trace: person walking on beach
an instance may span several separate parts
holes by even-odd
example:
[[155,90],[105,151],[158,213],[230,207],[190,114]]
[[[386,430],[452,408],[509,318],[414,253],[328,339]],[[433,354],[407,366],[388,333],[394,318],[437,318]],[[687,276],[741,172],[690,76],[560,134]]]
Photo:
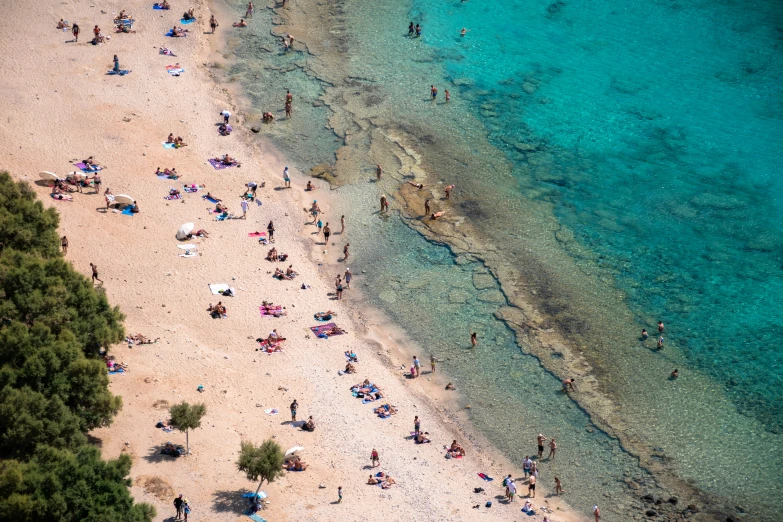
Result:
[[291,188],[291,181],[289,172],[289,168],[290,167],[286,166],[283,173],[284,185],[285,188]]
[[537,437],[537,447],[538,453],[537,453],[539,461],[541,459],[542,459],[544,448],[544,444],[547,439],[547,438],[542,435],[544,434],[539,433]]
[[555,440],[556,439],[552,438],[549,445],[550,450],[549,454],[547,458],[549,461],[549,459],[554,460],[556,453],[557,449],[557,445]]
[[74,37],[74,38],[73,42],[78,43],[78,38],[80,30],[78,24],[74,23],[72,29],[72,33]]
[[431,369],[431,373],[433,373],[433,375],[436,371],[436,366],[437,360],[433,353],[430,357]]
[[317,203],[317,200],[314,200],[312,206],[311,204],[310,213],[312,215],[313,219],[312,223],[314,224],[317,222],[318,214],[322,211]]
[[556,495],[560,495],[560,494],[565,492],[562,488],[561,482],[559,478],[558,477],[554,477],[555,485],[555,493]]
[[380,466],[379,455],[377,451],[377,450],[373,448],[371,454],[371,459],[372,467]]
[[179,495],[179,496],[174,499],[173,503],[176,510],[176,515],[175,520],[180,520],[182,517],[182,511],[183,511],[182,507],[184,503],[182,494]]
[[535,498],[536,480],[537,480],[535,474],[531,474],[529,478],[529,481],[528,485],[529,489],[528,496],[529,497]]
[[346,243],[346,244],[344,247],[343,253],[344,255],[343,262],[345,262],[348,260],[349,256],[349,251],[350,243]]
[[296,422],[296,418],[298,406],[298,403],[296,399],[291,403],[290,408],[292,421],[290,422],[294,423]]
[[421,425],[420,420],[418,416],[415,416],[414,421],[414,431],[415,435],[419,434],[421,430]]
[[665,337],[661,336],[658,338],[657,345],[657,349],[659,350],[663,349],[664,345],[664,338]]
[[99,277],[98,268],[96,264],[90,263],[90,265],[92,272],[92,282],[94,283],[96,280],[103,284],[103,282]]
[[376,178],[377,180],[381,180],[383,172],[382,167],[378,164],[376,164]]
[[510,473],[508,476],[504,478],[502,484],[505,488],[505,497],[507,501],[509,498],[509,483],[513,481],[512,476]]
[[249,2],[247,8],[245,18],[252,18],[253,16],[254,10],[254,6],[252,2]]
[[664,324],[662,321],[658,321],[658,323],[657,324],[659,333],[663,333],[665,328]]
[[512,478],[507,484],[508,496],[508,502],[513,502],[517,491],[516,485]]
[[100,187],[102,182],[100,178],[99,174],[96,173],[93,177],[92,181],[95,194],[99,193]]
[[273,221],[270,221],[267,227],[268,237],[269,242],[274,242],[274,234],[275,228],[273,224]]
[[345,288],[348,289],[350,288],[350,283],[352,278],[352,274],[350,270],[350,267],[347,267],[345,272],[344,274]]
[[210,22],[209,22],[211,30],[211,34],[215,34],[216,29],[219,25],[214,15],[211,15]]
[[68,240],[66,236],[62,236],[61,241],[61,245],[63,254],[67,256],[68,244]]
[[187,522],[188,518],[188,516],[191,512],[191,508],[187,499],[183,499],[183,505],[184,521]]
[[389,206],[388,201],[385,195],[382,195],[380,199],[380,212],[383,213],[387,212]]
[[345,217],[346,216],[342,215],[340,221],[341,225],[341,229],[340,233],[341,235],[344,233],[345,229]]
[[337,503],[340,504],[341,504],[343,499],[342,486],[339,486],[338,489],[338,499]]
[[431,199],[426,199],[424,203],[424,211],[425,209],[424,215],[430,215],[431,211],[430,204]]
[[438,89],[433,85],[431,85],[431,98],[433,102],[435,101],[438,93]]
[[328,221],[324,226],[322,230],[324,237],[324,244],[328,246],[328,244],[329,238],[331,234],[331,230],[329,226],[329,225]]
[[321,232],[323,227],[323,223],[321,219],[318,219],[317,223],[316,224],[317,230],[318,228],[317,233],[320,235]]
[[530,475],[530,471],[532,466],[532,461],[529,456],[525,456],[523,460],[523,467],[524,477],[528,477]]
[[420,375],[420,371],[421,365],[420,361],[417,356],[414,356],[413,360],[415,372],[415,377],[419,377]]
[[336,287],[336,295],[338,300],[341,300],[343,291],[343,287],[341,279],[338,277]]
[[242,199],[240,203],[242,211],[242,219],[246,219],[246,215],[248,210],[248,203],[246,199]]
[[477,332],[473,332],[470,334],[470,338],[472,346],[472,347],[476,347],[478,343],[477,338]]

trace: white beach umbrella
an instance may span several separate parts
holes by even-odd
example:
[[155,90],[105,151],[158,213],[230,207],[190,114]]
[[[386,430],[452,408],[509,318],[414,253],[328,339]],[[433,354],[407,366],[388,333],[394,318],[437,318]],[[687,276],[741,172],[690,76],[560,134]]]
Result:
[[177,233],[175,237],[179,240],[183,240],[188,238],[186,237],[193,231],[195,227],[194,223],[189,223],[182,224]]
[[134,204],[135,200],[130,196],[124,194],[114,196],[114,202],[125,205],[130,205]]
[[49,181],[53,181],[61,179],[55,174],[51,172],[47,171],[42,171],[40,172],[39,173],[39,177],[44,180]]
[[285,456],[288,456],[297,452],[303,451],[305,448],[300,446],[296,446],[291,448],[285,452]]

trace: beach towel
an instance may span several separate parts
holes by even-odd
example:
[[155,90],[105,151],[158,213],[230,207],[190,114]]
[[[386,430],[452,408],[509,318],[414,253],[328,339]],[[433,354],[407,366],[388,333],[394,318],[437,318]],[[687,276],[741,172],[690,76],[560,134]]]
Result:
[[103,167],[99,166],[89,166],[82,162],[78,162],[80,163],[76,163],[73,165],[79,168],[84,172],[94,172],[99,171],[103,169]]
[[259,309],[261,316],[270,317],[276,317],[280,316],[275,313],[276,312],[282,313],[282,306],[272,307],[265,307],[261,306]]
[[167,149],[175,149],[176,147],[174,143],[162,142],[163,147]]
[[172,28],[165,34],[165,36],[170,37],[186,37],[187,35],[188,34],[183,34],[179,36],[175,36]]
[[227,165],[223,164],[221,160],[212,158],[211,157],[208,161],[216,170],[220,170],[236,166],[239,164],[236,162],[234,162],[229,165]]
[[255,522],[267,522],[267,521],[256,514],[252,513],[248,511],[243,514]]
[[[53,194],[53,193],[49,195],[55,200],[58,201],[67,201],[72,202],[73,198],[69,196],[66,196],[58,194]],[[61,196],[63,197],[58,197]]]
[[181,67],[171,66],[173,65],[170,65],[166,66],[166,69],[169,74],[177,76],[181,74],[181,73],[185,71],[185,69]]
[[177,200],[182,199],[182,196],[180,194],[176,194],[174,195],[169,195],[164,197],[164,199],[169,200]]
[[153,5],[153,9],[158,10],[167,10],[169,9],[164,9],[161,5],[156,3],[156,4]]
[[135,19],[116,19],[115,18],[114,23],[118,25],[126,25],[130,27],[132,27],[133,22],[134,24]]
[[214,204],[216,204],[222,201],[222,200],[209,196],[205,196],[207,195],[203,196],[202,197],[202,198]]
[[275,415],[279,413],[279,410],[276,408],[265,409],[265,413],[269,415]]
[[492,481],[495,480],[491,477],[484,473],[478,473],[478,476],[484,480],[487,481]]
[[183,18],[179,20],[182,25],[187,25],[192,23],[196,21],[196,19],[195,18],[191,19],[187,19]]
[[247,234],[250,237],[266,237],[267,233],[265,232],[252,232]]
[[[332,322],[323,325],[319,325],[310,327],[311,331],[316,334],[316,336],[325,338],[327,336],[326,332],[330,330],[335,327],[336,327],[336,323]],[[332,335],[339,335],[340,333],[336,334],[329,334]]]
[[118,75],[123,76],[131,72],[131,70],[121,70],[117,71],[111,70],[107,72],[107,75]]
[[116,370],[109,371],[108,374],[111,375],[121,374],[125,372],[125,370],[121,368],[120,368]]
[[212,294],[217,295],[221,295],[224,291],[229,289],[229,285],[227,284],[208,284],[209,288]]
[[179,254],[179,257],[184,257],[186,258],[199,256],[198,255],[196,252],[187,252],[183,254]]
[[193,184],[189,185],[183,185],[184,191],[190,193],[195,193],[199,191],[200,190],[205,188],[205,184],[198,185]]
[[134,215],[132,211],[132,206],[128,205],[130,206],[126,206],[122,211],[121,214],[125,215],[132,216]]
[[221,214],[221,215],[216,217],[216,221],[223,221],[227,219],[233,219],[234,215],[232,214]]
[[161,54],[171,56],[176,56],[173,52],[167,48],[163,47],[159,49],[159,54]]

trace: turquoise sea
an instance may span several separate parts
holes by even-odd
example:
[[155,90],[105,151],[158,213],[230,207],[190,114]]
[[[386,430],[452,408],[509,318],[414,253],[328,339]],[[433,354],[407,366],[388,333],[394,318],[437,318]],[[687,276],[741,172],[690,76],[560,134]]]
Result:
[[[437,353],[458,385],[477,427],[514,460],[534,451],[535,433],[556,434],[567,463],[543,466],[542,481],[559,474],[575,508],[585,511],[609,497],[604,519],[620,521],[637,501],[629,484],[657,492],[656,479],[636,458],[641,452],[661,462],[667,471],[745,520],[778,520],[783,504],[783,190],[779,166],[783,156],[783,5],[779,2],[573,1],[455,1],[413,0],[384,5],[348,1],[293,4],[285,11],[259,10],[247,31],[232,33],[229,42],[236,58],[226,78],[241,84],[255,112],[274,110],[279,120],[263,131],[303,172],[319,164],[331,164],[339,182],[334,221],[347,214],[355,271],[370,300],[410,333],[425,351]],[[528,355],[523,340],[494,315],[514,295],[526,293],[601,370],[599,378],[639,445],[627,448],[597,426],[580,406],[558,391],[560,381],[547,370],[549,361]],[[524,276],[524,284],[504,280],[482,254],[454,255],[448,239],[425,234],[397,192],[412,170],[431,188],[455,182],[454,202],[435,202],[459,218],[459,227]],[[294,120],[284,122],[281,101],[287,88],[295,95]],[[283,53],[274,35],[290,32],[298,37],[295,52]],[[382,192],[392,197],[394,213],[383,219],[375,213]],[[655,351],[656,321],[665,321],[665,350]],[[466,347],[466,332],[476,329],[482,337],[478,350]],[[422,38],[407,38],[409,21],[423,25]],[[384,165],[384,180],[374,183],[374,164]],[[652,333],[646,344],[637,339],[642,326]],[[435,103],[428,98],[432,83],[441,91]],[[682,376],[676,382],[665,379],[675,366]],[[451,90],[452,102],[444,104],[444,89]],[[243,11],[238,1],[232,6],[238,18]]]

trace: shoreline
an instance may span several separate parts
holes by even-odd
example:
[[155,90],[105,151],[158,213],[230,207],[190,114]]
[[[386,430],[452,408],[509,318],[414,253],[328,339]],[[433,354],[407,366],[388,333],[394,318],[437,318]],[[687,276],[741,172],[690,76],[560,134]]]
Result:
[[[58,18],[39,6],[21,12],[10,8],[6,20],[38,19],[28,37],[47,43],[51,54],[65,65],[48,78],[58,96],[49,101],[24,95],[27,82],[21,75],[12,82],[18,104],[10,117],[14,123],[0,127],[10,146],[17,127],[30,133],[19,141],[22,153],[3,165],[18,179],[34,180],[36,170],[65,171],[66,159],[94,154],[109,167],[104,173],[104,185],[137,196],[142,212],[132,217],[94,211],[93,201],[101,207],[101,195],[77,194],[74,203],[54,203],[39,185],[36,190],[46,206],[56,206],[72,245],[68,257],[81,272],[94,259],[101,268],[107,296],[125,312],[128,333],[140,332],[163,340],[154,346],[112,347],[112,353],[131,366],[130,373],[112,380],[112,391],[124,398],[125,405],[112,426],[92,433],[107,458],[125,452],[133,456],[133,495],[158,507],[158,520],[169,518],[170,498],[147,491],[153,478],[168,484],[165,494],[183,491],[194,506],[212,520],[234,520],[238,514],[237,492],[255,487],[235,470],[233,459],[242,437],[258,442],[265,436],[276,435],[282,444],[306,444],[312,473],[290,474],[263,489],[270,491],[270,516],[280,519],[338,516],[352,518],[379,504],[379,499],[364,485],[360,465],[374,438],[385,457],[399,453],[401,424],[408,425],[414,412],[431,414],[425,423],[438,438],[431,448],[410,446],[403,451],[418,455],[421,466],[403,460],[390,464],[401,485],[385,494],[401,520],[418,515],[433,519],[506,519],[509,509],[501,504],[488,511],[471,511],[466,498],[481,502],[489,496],[471,493],[472,488],[487,485],[474,477],[477,471],[504,472],[515,469],[478,436],[455,428],[458,421],[446,417],[449,406],[423,400],[422,391],[402,381],[389,362],[396,354],[367,356],[374,343],[395,331],[370,329],[365,338],[348,337],[345,344],[363,349],[359,376],[371,370],[382,381],[405,418],[382,423],[340,389],[354,381],[332,377],[343,357],[324,341],[308,339],[299,330],[312,321],[307,313],[290,323],[258,318],[253,303],[265,295],[289,304],[292,316],[304,306],[336,306],[324,297],[330,282],[319,277],[317,266],[307,261],[312,251],[299,235],[305,228],[282,214],[297,215],[302,197],[278,197],[270,190],[279,180],[279,160],[259,176],[258,165],[270,162],[268,149],[258,153],[236,143],[237,136],[217,138],[211,123],[228,100],[197,64],[207,57],[207,46],[202,37],[169,41],[154,35],[166,27],[146,3],[132,2],[125,6],[137,16],[137,35],[114,35],[111,42],[95,48],[74,44],[80,63],[68,58],[71,48],[52,45],[62,35],[51,28]],[[152,174],[156,165],[177,167],[187,183],[204,183],[224,199],[246,181],[267,179],[267,190],[259,190],[265,206],[252,209],[248,223],[207,221],[196,195],[177,203],[161,199],[172,182],[156,180]],[[275,217],[280,235],[302,239],[287,245],[304,278],[313,277],[311,295],[292,298],[297,287],[264,281],[262,289],[253,285],[268,268],[255,244],[237,248],[233,243],[252,227],[262,228],[265,218],[250,226],[256,212]],[[191,433],[191,455],[173,462],[160,458],[156,450],[165,439],[181,441],[183,433],[162,434],[152,426],[166,415],[160,404],[185,399],[209,404],[203,427]],[[276,400],[282,411],[290,396],[321,397],[324,405],[307,404],[303,411],[315,411],[321,428],[312,439],[278,426],[261,411]],[[178,259],[173,234],[179,224],[200,214],[211,238],[196,242],[202,254],[197,260]],[[255,333],[273,324],[294,336],[284,354],[264,357],[248,351],[253,336],[242,324],[252,324]],[[202,309],[216,298],[204,292],[207,282],[236,278],[239,296],[228,302],[230,317],[224,321],[210,321]],[[454,435],[468,437],[482,453],[457,462],[439,459],[436,447]],[[156,73],[168,59],[147,57],[152,45],[173,45],[187,73],[179,79]],[[227,150],[244,152],[242,172],[212,171],[202,160]],[[115,53],[132,66],[132,75],[102,81],[100,67]],[[90,18],[103,25],[112,14],[73,5],[68,16],[87,29]],[[171,153],[156,144],[170,131],[184,136],[190,147]],[[87,129],[64,134],[35,156],[36,143],[45,142],[48,126]],[[337,509],[330,505],[337,480],[351,485],[348,502]],[[352,430],[371,427],[373,438],[359,432],[346,449],[343,422]],[[555,521],[584,520],[560,502]],[[307,351],[323,350],[316,360],[328,368],[326,377],[319,376]],[[38,106],[46,125],[25,121],[22,115]],[[199,2],[194,30],[202,30],[208,9]],[[74,101],[67,111],[52,109],[68,93]],[[456,471],[463,477],[443,482],[441,472]],[[316,486],[320,481],[330,485],[322,495]],[[149,80],[157,96],[148,97],[149,83],[138,81]],[[199,382],[206,384],[206,394],[195,391]],[[449,508],[455,492],[461,502]],[[224,20],[221,30],[231,30]]]

